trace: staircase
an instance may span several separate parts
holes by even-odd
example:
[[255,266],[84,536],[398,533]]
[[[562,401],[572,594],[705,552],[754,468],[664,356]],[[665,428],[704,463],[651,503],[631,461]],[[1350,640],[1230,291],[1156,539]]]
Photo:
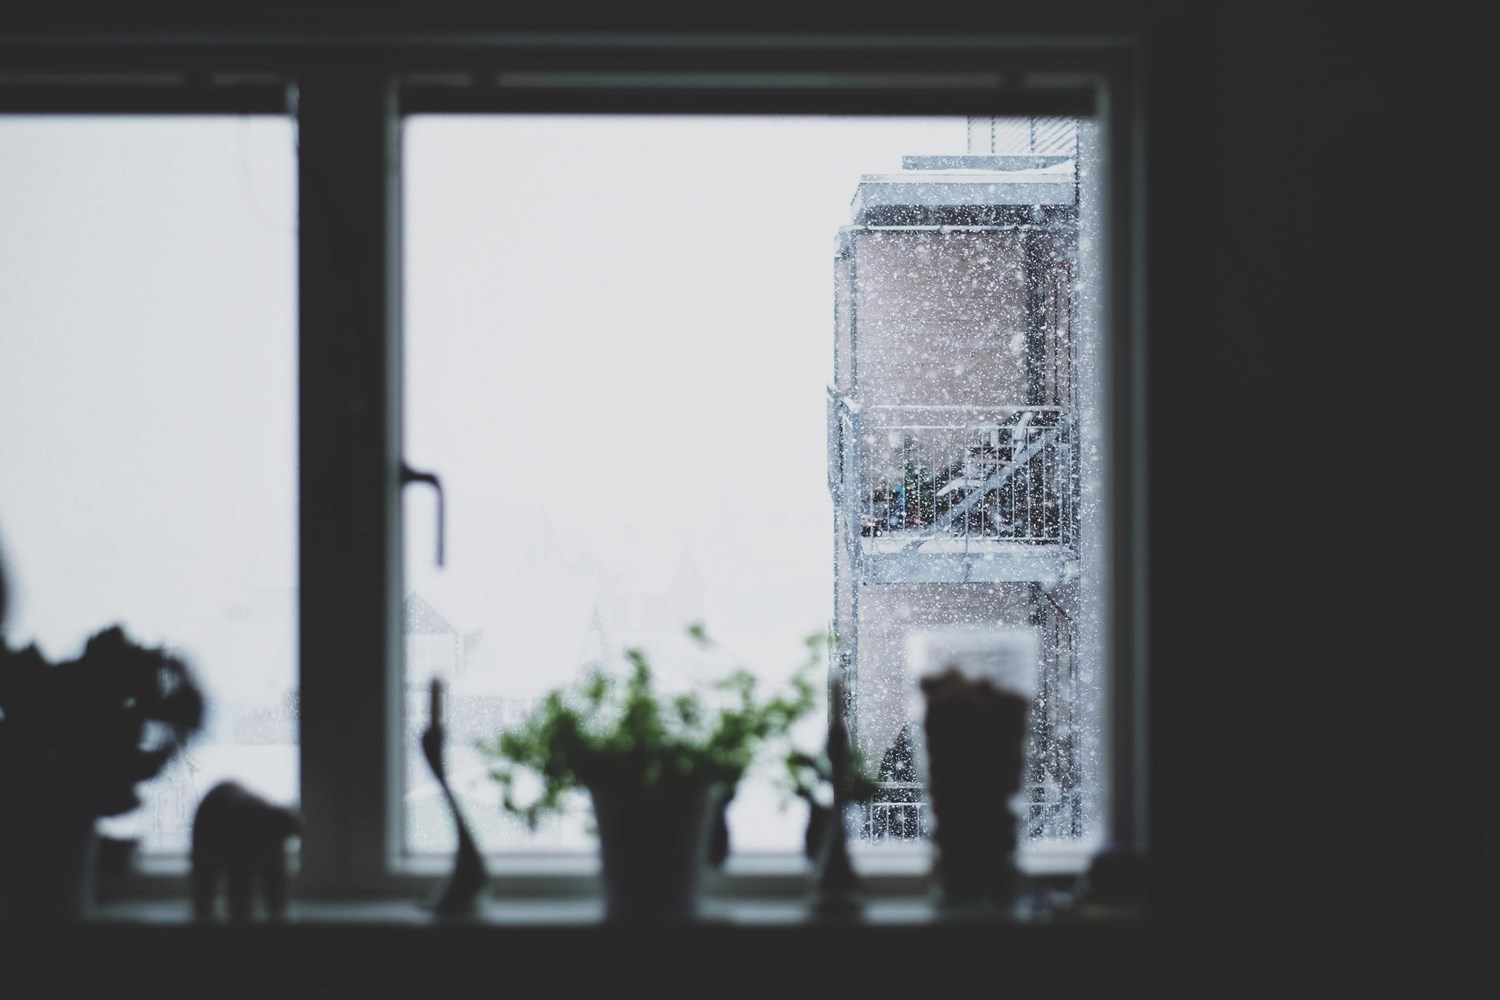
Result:
[[857,576],[866,583],[1045,581],[1063,578],[1077,558],[1078,487],[1075,416],[1056,407],[862,405],[829,389],[829,485],[843,529],[842,535]]

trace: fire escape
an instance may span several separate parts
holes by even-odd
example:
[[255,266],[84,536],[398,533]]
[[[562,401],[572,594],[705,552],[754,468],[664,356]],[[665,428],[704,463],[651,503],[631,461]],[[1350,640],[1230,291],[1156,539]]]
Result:
[[922,791],[903,755],[901,721],[874,703],[901,670],[891,642],[878,649],[861,634],[891,617],[880,603],[905,586],[937,607],[966,585],[991,584],[1039,632],[1043,654],[1033,711],[1028,786],[1030,817],[1023,817],[1023,836],[1078,836],[1080,824],[1076,656],[1078,609],[1066,584],[1079,574],[1080,448],[1077,401],[1079,358],[1072,325],[1079,236],[1078,123],[1071,119],[975,119],[970,119],[970,153],[959,156],[907,156],[899,173],[864,176],[853,201],[852,224],[841,229],[836,258],[835,378],[827,393],[828,481],[836,516],[835,617],[850,730],[872,763],[882,763],[882,795],[865,814],[862,835],[869,839],[908,839],[926,833]]

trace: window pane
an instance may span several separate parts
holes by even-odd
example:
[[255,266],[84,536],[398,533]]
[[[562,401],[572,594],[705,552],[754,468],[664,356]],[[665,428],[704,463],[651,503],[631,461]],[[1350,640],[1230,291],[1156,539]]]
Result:
[[139,837],[144,852],[183,852],[196,802],[218,779],[231,777],[281,802],[297,798],[296,707],[295,153],[292,124],[283,118],[0,118],[0,456],[0,545],[12,593],[4,639],[13,647],[33,642],[52,660],[74,657],[91,633],[117,622],[138,642],[167,646],[187,658],[208,697],[206,729],[162,776],[140,787],[144,808],[101,823],[106,833]]
[[[427,491],[409,490],[406,500],[406,848],[415,851],[451,850],[453,831],[417,746],[431,676],[449,680],[449,774],[482,847],[492,850],[578,850],[591,845],[584,814],[531,835],[505,818],[473,740],[490,737],[589,661],[638,643],[667,657],[686,623],[700,619],[736,660],[775,686],[802,660],[804,636],[835,624],[844,641],[856,739],[876,766],[908,713],[906,635],[942,624],[1018,625],[1053,636],[1043,646],[1074,686],[1046,695],[1081,707],[1097,678],[1071,665],[1089,644],[1057,625],[1056,614],[1092,615],[1095,609],[1068,597],[1078,586],[1079,493],[1085,464],[1058,458],[1083,440],[1056,430],[1077,395],[1079,346],[1070,338],[1077,258],[1049,243],[1045,265],[1028,270],[1017,249],[1033,240],[1032,205],[988,205],[1000,180],[1022,182],[1006,198],[1073,196],[1077,124],[1022,130],[1039,144],[1027,164],[959,161],[987,130],[964,118],[494,116],[409,119],[405,127],[405,454],[412,465],[440,473],[447,491],[447,566],[434,566],[434,501]],[[844,473],[838,422],[867,390],[893,410],[864,418],[883,440],[936,421],[898,408],[943,404],[952,447],[1011,426],[1024,410],[1036,419],[1037,462],[1007,490],[974,491],[974,532],[961,522],[900,573],[864,565],[858,518],[883,484]],[[734,851],[800,851],[806,815],[765,771],[742,787],[729,814]],[[1039,533],[1068,525],[1071,561],[1040,539],[993,536],[1004,512],[1017,532],[1034,526]],[[853,825],[870,850],[903,846],[862,816]],[[967,217],[941,207],[956,192],[981,203]],[[807,749],[821,744],[820,719],[799,734]],[[958,503],[957,484],[944,493],[944,514]],[[1077,790],[1098,781],[1070,771]],[[996,177],[999,166],[1037,175]],[[1068,716],[1081,734],[1094,720]],[[982,573],[999,557],[1010,569]]]
[[1093,124],[1070,118],[969,118],[966,150],[905,158],[902,168],[863,175],[838,249],[835,379],[830,395],[830,462],[838,516],[838,624],[853,692],[851,728],[867,757],[878,764],[883,789],[859,817],[858,837],[877,844],[923,841],[933,832],[922,750],[927,704],[915,680],[952,663],[986,673],[1014,650],[1026,665],[994,679],[1030,698],[1025,761],[1015,808],[1024,845],[1093,843],[1100,834],[1101,766],[1099,739],[1101,458],[1094,396],[1099,372],[1092,273],[1097,220]]

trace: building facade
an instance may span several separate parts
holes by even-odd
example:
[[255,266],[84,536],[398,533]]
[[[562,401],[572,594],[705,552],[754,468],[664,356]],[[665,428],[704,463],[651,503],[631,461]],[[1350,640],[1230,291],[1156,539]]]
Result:
[[1088,246],[1087,123],[1065,118],[970,118],[967,155],[904,157],[900,172],[863,176],[835,245],[835,374],[828,391],[829,477],[836,533],[834,622],[851,736],[883,784],[859,831],[866,840],[913,839],[929,832],[913,738],[920,740],[920,707],[914,694],[913,640],[934,629],[1020,630],[1036,637],[1022,838],[1076,839],[1089,836],[1098,793],[1097,720],[1091,697],[1098,680],[1090,537],[1092,453],[1085,447],[1092,377],[1082,250]]

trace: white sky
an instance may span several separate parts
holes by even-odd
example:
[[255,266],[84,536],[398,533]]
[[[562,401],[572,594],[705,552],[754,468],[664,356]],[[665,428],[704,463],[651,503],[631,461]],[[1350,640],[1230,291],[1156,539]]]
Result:
[[[962,151],[963,119],[558,118],[420,118],[407,125],[408,460],[443,474],[450,499],[450,592],[468,577],[517,571],[542,509],[564,566],[587,549],[628,588],[654,589],[689,557],[701,578],[701,609],[712,630],[747,658],[794,659],[802,635],[827,621],[831,535],[824,475],[823,388],[831,375],[832,247],[861,173],[895,170],[902,154]],[[201,649],[202,669],[249,697],[268,673],[290,680],[290,668],[244,657],[248,620],[285,621],[295,556],[295,160],[291,123],[270,118],[50,119],[0,118],[0,540],[14,593],[8,630],[13,642],[36,638],[53,657],[73,652],[91,630],[121,618],[143,639]],[[425,497],[411,497],[413,584],[429,576],[431,538]]]
[[191,654],[215,693],[256,698],[288,687],[294,675],[290,640],[295,558],[295,230],[292,132],[286,123],[267,119],[189,118],[123,120],[0,118],[0,544],[14,596],[6,629],[13,644],[35,638],[52,658],[75,654],[90,631],[121,620],[139,641],[177,644]]
[[[824,388],[832,376],[833,246],[861,174],[898,170],[902,155],[964,152],[964,119],[571,118],[417,118],[406,126],[407,460],[443,475],[449,498],[448,568],[433,568],[429,497],[409,491],[408,585],[430,595],[462,630],[484,630],[479,670],[530,693],[570,672],[598,594],[615,609],[609,641],[641,640],[699,615],[739,661],[777,677],[801,660],[803,636],[828,624],[831,608],[832,513],[826,487]],[[12,593],[5,638],[13,645],[35,640],[53,658],[76,654],[89,633],[119,620],[141,641],[169,643],[190,655],[214,701],[271,702],[295,685],[296,447],[295,418],[296,231],[294,127],[276,118],[65,119],[0,117],[0,549]]]
[[[828,625],[832,606],[833,515],[826,485],[825,387],[832,377],[834,243],[862,174],[896,172],[904,155],[965,152],[964,118],[429,117],[408,121],[405,138],[405,457],[442,475],[448,495],[447,567],[434,567],[430,493],[407,491],[407,585],[479,642],[454,691],[528,697],[568,680],[593,648],[590,625],[599,613],[608,651],[645,641],[670,681],[692,667],[680,629],[700,618],[733,659],[776,684],[804,657],[803,637]],[[53,659],[76,654],[90,633],[119,621],[139,640],[176,646],[196,667],[214,706],[278,705],[296,683],[296,167],[293,123],[275,118],[0,118],[0,550],[11,592],[3,638],[13,646],[36,640]],[[215,732],[153,789],[195,795],[218,775],[244,779],[275,800],[297,797],[294,750],[227,746]],[[803,821],[763,780],[742,786],[730,819],[737,849],[798,849]],[[478,801],[495,793],[471,751],[450,746],[450,769]],[[133,818],[162,820],[159,848],[181,847],[175,811],[149,806]],[[450,830],[432,822],[411,844],[441,848]],[[798,736],[808,746],[822,737],[816,717]]]
[[[577,627],[548,613],[566,602],[538,587],[538,575],[561,574],[586,557],[617,590],[666,590],[677,572],[697,572],[696,603],[659,605],[661,624],[677,630],[695,610],[724,643],[759,671],[778,672],[798,662],[802,636],[826,626],[831,614],[832,513],[826,483],[825,396],[833,357],[833,249],[861,174],[896,170],[903,154],[964,151],[965,119],[507,117],[417,119],[407,128],[407,457],[414,465],[439,471],[449,492],[449,568],[433,570],[429,494],[410,496],[408,575],[416,589],[462,580],[471,595],[489,594],[459,628],[536,629],[526,669],[552,678],[536,661],[550,636],[560,658],[574,657],[578,642],[556,643],[558,630]],[[610,645],[646,637],[642,634],[610,633]]]

